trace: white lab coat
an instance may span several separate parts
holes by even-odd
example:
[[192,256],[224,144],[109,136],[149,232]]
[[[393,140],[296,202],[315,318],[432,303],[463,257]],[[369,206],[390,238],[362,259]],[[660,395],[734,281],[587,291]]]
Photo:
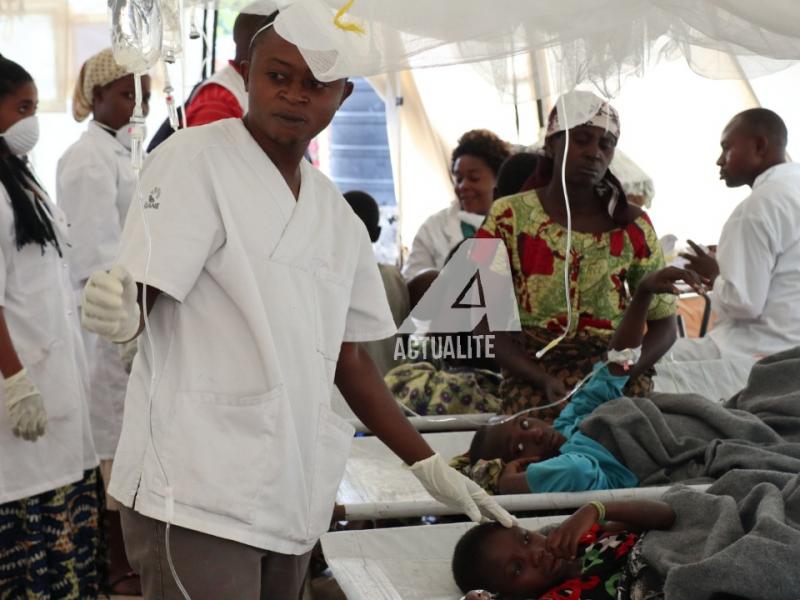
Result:
[[[329,408],[337,359],[342,341],[368,341],[392,336],[395,329],[367,232],[331,182],[305,161],[300,162],[302,185],[297,203],[279,172],[237,118],[176,132],[148,161],[141,176],[146,216],[152,236],[152,259],[147,273],[141,209],[133,204],[122,237],[120,263],[141,280],[164,291],[150,314],[153,349],[142,335],[126,398],[124,422],[109,489],[110,495],[144,515],[166,521],[167,480],[174,496],[174,524],[279,553],[300,554],[308,551],[328,526],[354,429]],[[157,381],[152,398],[153,445],[148,443],[148,397],[153,367]]]
[[750,196],[737,206],[723,228],[717,251],[720,275],[714,283],[712,300],[718,319],[709,336],[717,346],[722,356],[739,355],[768,355],[800,345],[800,164],[787,163],[775,166],[761,174],[755,181]]
[[[76,294],[79,298],[86,280],[94,271],[111,268],[118,253],[120,237],[125,218],[136,188],[137,179],[131,165],[130,152],[112,135],[94,122],[90,122],[87,129],[77,141],[69,147],[59,161],[57,169],[57,197],[59,205],[66,215],[70,226],[71,247],[64,250],[71,268]],[[128,378],[116,344],[103,340],[100,336],[84,330],[82,334],[89,364],[91,386],[90,415],[96,449],[101,459],[112,459],[121,433],[124,400]]]
[[[48,418],[45,435],[34,443],[15,437],[11,430],[2,389],[0,385],[0,504],[36,495],[81,480],[84,470],[96,467],[98,463],[91,437],[88,413],[88,375],[68,266],[51,245],[46,246],[44,254],[39,244],[27,244],[18,250],[15,242],[13,209],[5,188],[0,184],[0,302],[14,347],[29,376],[42,395]],[[54,227],[62,248],[67,246],[66,222],[61,212],[48,200]]]
[[465,221],[477,228],[482,224],[485,216],[464,212],[460,207],[460,203],[457,198],[449,207],[435,213],[423,222],[414,238],[408,258],[403,268],[403,275],[407,281],[426,270],[442,268],[449,253],[464,237],[461,227],[461,222]]

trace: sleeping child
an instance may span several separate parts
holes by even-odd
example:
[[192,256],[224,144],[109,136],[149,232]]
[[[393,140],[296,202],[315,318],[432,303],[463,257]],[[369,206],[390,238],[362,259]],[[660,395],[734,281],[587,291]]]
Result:
[[681,280],[700,292],[704,281],[693,272],[673,267],[668,267],[645,276],[637,288],[619,326],[610,340],[608,365],[598,362],[589,381],[577,391],[551,426],[528,412],[501,423],[484,426],[477,430],[467,455],[455,459],[451,464],[473,478],[490,492],[503,494],[535,492],[582,491],[635,487],[638,483],[636,476],[622,464],[602,445],[579,430],[580,423],[603,403],[622,396],[627,380],[628,357],[620,360],[626,349],[639,349],[643,339],[648,307],[655,294],[678,293],[674,283]]
[[464,600],[515,599],[561,600],[565,599],[598,600],[616,599],[620,590],[628,592],[624,597],[630,597],[634,588],[651,591],[659,587],[659,579],[639,556],[643,531],[669,529],[676,518],[671,506],[661,501],[633,501],[592,502],[582,507],[560,525],[548,531],[532,531],[519,527],[507,529],[492,523],[479,525],[469,530],[457,543],[452,561],[453,576],[460,589],[467,594]]

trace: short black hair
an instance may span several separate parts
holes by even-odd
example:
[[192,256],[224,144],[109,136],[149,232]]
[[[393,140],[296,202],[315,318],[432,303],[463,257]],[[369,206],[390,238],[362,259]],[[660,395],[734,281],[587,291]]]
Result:
[[380,212],[378,204],[374,198],[366,192],[354,190],[343,194],[345,199],[359,218],[363,221],[373,243],[379,239],[381,230],[379,225],[380,217]]
[[477,129],[463,133],[451,155],[451,172],[456,164],[455,163],[461,156],[468,155],[475,156],[481,159],[486,163],[496,176],[503,162],[510,156],[511,152],[508,144],[491,131],[483,129]]
[[764,108],[753,108],[738,113],[733,119],[743,124],[755,135],[764,135],[774,144],[781,148],[785,148],[788,143],[788,130],[783,120],[778,114],[771,110]]
[[455,547],[451,564],[452,574],[456,584],[463,593],[467,593],[472,590],[486,589],[489,585],[482,553],[482,548],[493,534],[502,530],[503,526],[495,522],[490,522],[477,525],[468,530],[459,540]]
[[469,447],[468,456],[470,465],[474,465],[479,460],[484,458],[483,446],[488,430],[489,425],[482,425],[477,429]]
[[535,172],[538,161],[538,155],[530,152],[521,152],[509,156],[501,165],[498,171],[495,187],[497,198],[513,195],[519,193],[522,189],[523,185],[531,176]]

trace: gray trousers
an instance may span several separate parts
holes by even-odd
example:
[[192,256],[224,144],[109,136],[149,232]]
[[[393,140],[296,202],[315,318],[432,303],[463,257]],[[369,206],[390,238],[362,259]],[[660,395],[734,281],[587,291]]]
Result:
[[[289,600],[300,599],[307,574],[311,552],[298,556],[280,554],[172,525],[170,529],[170,552],[176,572],[192,600]],[[123,506],[120,512],[126,552],[131,565],[141,578],[142,591],[145,600],[183,600],[183,596],[173,578],[167,560],[165,544],[165,523],[142,515]]]

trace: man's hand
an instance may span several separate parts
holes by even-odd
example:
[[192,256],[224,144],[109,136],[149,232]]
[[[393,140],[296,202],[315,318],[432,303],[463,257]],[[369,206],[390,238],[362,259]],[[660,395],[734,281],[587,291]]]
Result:
[[97,271],[89,279],[84,289],[82,304],[82,323],[84,328],[110,341],[119,343],[129,341],[138,334],[140,326],[140,311],[137,302],[137,286],[130,273],[122,266],[114,266],[109,272]]
[[709,285],[713,285],[714,281],[720,274],[718,263],[713,253],[704,251],[701,247],[691,240],[687,241],[695,254],[683,253],[679,255],[688,261],[687,267],[709,281]]
[[465,514],[472,520],[477,522],[488,519],[497,521],[505,527],[512,527],[516,520],[476,483],[449,466],[439,454],[434,454],[429,457],[412,465],[410,469],[434,499]]

